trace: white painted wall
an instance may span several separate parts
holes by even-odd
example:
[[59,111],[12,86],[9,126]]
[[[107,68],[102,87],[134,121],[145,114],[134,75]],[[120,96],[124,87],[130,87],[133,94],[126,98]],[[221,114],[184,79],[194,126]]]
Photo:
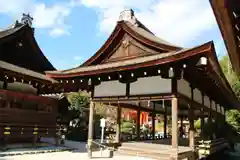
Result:
[[94,97],[99,97],[116,96],[125,96],[126,94],[126,84],[122,83],[121,83],[117,80],[113,80],[115,81],[105,81],[100,83],[102,84],[100,84],[96,86],[95,85],[94,92]]
[[199,89],[194,89],[193,92],[193,97],[194,101],[198,102],[198,103],[202,104],[202,95]]
[[189,82],[185,81],[187,80],[181,79],[177,81],[177,92],[188,97],[189,98],[191,98],[191,88]]
[[208,96],[204,95],[204,105],[209,108],[210,108],[210,100]]
[[171,93],[172,83],[171,79],[165,79],[160,77],[162,76],[155,76],[151,77],[147,77],[139,78],[138,79],[137,81],[130,84],[130,95],[134,95],[149,94],[167,93]]

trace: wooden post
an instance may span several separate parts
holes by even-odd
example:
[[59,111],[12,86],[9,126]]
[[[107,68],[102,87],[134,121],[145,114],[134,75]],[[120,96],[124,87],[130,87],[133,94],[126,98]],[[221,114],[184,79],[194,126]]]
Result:
[[92,142],[93,136],[94,124],[93,120],[94,112],[94,105],[95,105],[93,101],[90,101],[89,115],[89,119],[88,134],[88,157],[91,158],[92,158]]
[[140,110],[139,106],[140,108],[140,102],[137,110],[137,119],[136,128],[137,140],[140,140],[140,114],[141,114]]
[[163,106],[165,111],[164,112],[164,138],[167,138],[167,108],[164,103],[164,99],[163,102]]
[[118,103],[117,112],[117,119],[116,134],[116,140],[115,138],[116,143],[120,143],[120,139],[121,129],[121,107]]
[[183,129],[183,116],[180,116],[180,124]]
[[178,148],[178,100],[175,96],[173,99],[172,97],[172,147],[174,148]]
[[189,126],[190,124],[189,131],[189,147],[191,147],[193,149],[195,145],[195,132],[194,123],[194,119],[195,115],[194,114],[194,110],[192,106],[190,105],[188,112],[189,110]]
[[205,110],[201,109],[201,134],[203,131],[204,126],[205,122],[205,118],[204,111]]
[[153,106],[152,117],[152,138],[154,141],[155,137],[155,119],[156,115],[155,108],[155,102],[153,102]]

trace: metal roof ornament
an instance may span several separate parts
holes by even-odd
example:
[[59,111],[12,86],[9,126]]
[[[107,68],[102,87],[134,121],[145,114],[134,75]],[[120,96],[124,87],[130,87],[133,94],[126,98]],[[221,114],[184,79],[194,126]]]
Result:
[[31,14],[27,14],[23,13],[22,15],[21,22],[22,24],[27,25],[31,27],[32,27],[32,23],[33,19],[30,15]]

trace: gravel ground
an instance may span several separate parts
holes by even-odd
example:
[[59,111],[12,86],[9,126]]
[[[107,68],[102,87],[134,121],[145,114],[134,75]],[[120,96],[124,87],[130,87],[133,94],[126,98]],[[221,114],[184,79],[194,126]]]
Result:
[[[4,157],[0,157],[0,160],[49,160],[47,159],[52,160],[87,160],[89,159],[86,152],[83,153],[79,152],[74,152],[64,151],[66,152],[62,152],[48,153],[42,154],[26,155],[14,156]],[[149,160],[151,159],[138,157],[131,156],[117,155],[112,158],[107,158],[107,157],[105,152],[101,155],[104,157],[106,157],[106,158],[104,158],[100,157],[100,154],[99,152],[93,154],[93,157],[98,157],[100,158],[94,158],[94,160]]]

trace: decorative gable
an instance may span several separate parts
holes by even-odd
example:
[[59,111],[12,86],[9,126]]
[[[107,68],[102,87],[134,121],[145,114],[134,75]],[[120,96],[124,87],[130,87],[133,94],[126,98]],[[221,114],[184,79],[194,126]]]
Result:
[[156,51],[147,47],[142,44],[138,42],[134,39],[131,37],[126,33],[120,41],[118,45],[113,49],[111,53],[107,54],[110,55],[102,62],[104,63],[116,61],[128,59],[134,58],[138,57],[151,55],[159,53],[159,52]]

